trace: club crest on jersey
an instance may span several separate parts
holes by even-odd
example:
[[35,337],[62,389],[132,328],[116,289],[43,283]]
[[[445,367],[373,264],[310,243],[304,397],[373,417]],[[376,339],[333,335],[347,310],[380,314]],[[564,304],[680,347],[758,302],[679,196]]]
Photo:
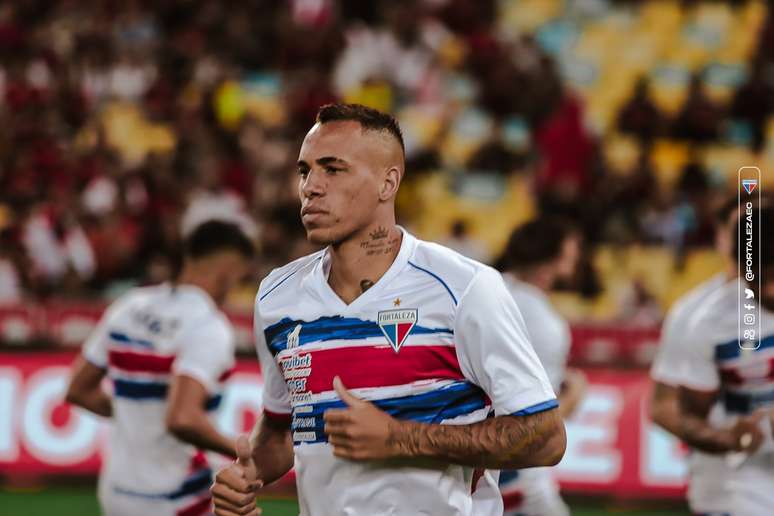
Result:
[[394,350],[397,353],[416,324],[418,317],[418,309],[397,309],[393,310],[378,311],[377,321],[380,328]]

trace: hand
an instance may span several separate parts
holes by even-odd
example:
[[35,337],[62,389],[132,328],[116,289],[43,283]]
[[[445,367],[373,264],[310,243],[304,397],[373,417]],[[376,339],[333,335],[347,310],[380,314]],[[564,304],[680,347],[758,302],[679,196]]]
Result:
[[752,454],[759,448],[763,441],[764,436],[759,423],[768,412],[764,410],[758,410],[752,414],[738,419],[733,427],[729,428],[733,439],[734,450]]
[[325,425],[324,430],[328,437],[328,441],[333,447],[333,452],[336,457],[357,461],[380,460],[395,458],[398,454],[397,448],[392,441],[391,435],[401,423],[369,402],[358,398],[349,392],[345,387],[337,375],[333,381],[333,387],[347,406],[347,409],[330,409],[325,412],[324,417]]
[[257,490],[262,486],[262,481],[257,479],[257,468],[251,453],[249,441],[246,435],[240,435],[237,439],[235,448],[237,453],[237,460],[217,473],[214,483],[210,490],[213,496],[214,512],[216,516],[232,516],[239,515],[256,516],[261,514],[261,509],[257,508],[256,503]]

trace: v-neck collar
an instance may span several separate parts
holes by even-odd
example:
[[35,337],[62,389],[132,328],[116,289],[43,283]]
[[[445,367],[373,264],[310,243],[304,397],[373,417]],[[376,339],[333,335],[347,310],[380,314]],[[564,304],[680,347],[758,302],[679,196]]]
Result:
[[407,265],[416,245],[416,238],[401,227],[397,226],[402,233],[401,247],[392,264],[373,286],[361,294],[349,304],[345,303],[331,287],[328,282],[330,270],[330,247],[326,248],[321,258],[317,262],[314,271],[315,282],[324,300],[332,306],[343,312],[356,310],[381,290]]

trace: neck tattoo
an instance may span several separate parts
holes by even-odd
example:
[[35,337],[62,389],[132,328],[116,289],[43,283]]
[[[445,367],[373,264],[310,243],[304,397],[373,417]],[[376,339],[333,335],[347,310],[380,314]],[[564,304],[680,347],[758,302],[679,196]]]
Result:
[[365,250],[367,256],[386,255],[392,253],[400,242],[400,235],[390,238],[389,231],[381,225],[377,229],[369,233],[369,239],[360,242],[361,249]]
[[374,285],[373,281],[367,279],[363,279],[360,283],[361,291],[364,292],[366,291]]

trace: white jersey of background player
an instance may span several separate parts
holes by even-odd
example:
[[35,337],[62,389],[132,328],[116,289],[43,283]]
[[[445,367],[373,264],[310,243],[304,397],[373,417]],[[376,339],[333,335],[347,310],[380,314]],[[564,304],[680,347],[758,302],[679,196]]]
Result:
[[[500,268],[506,271],[504,275],[508,289],[519,307],[526,324],[531,343],[545,369],[554,390],[559,393],[560,411],[564,418],[568,416],[577,405],[585,389],[585,381],[581,373],[572,370],[567,376],[566,366],[571,340],[569,325],[554,308],[546,293],[560,279],[568,279],[575,271],[579,254],[579,239],[573,229],[564,222],[549,218],[543,218],[524,224],[512,233],[500,263]],[[522,470],[502,471],[500,475],[500,488],[503,497],[506,514],[561,516],[569,512],[560,495],[559,488],[550,468],[531,468]]]
[[[523,321],[498,272],[439,245],[419,241],[395,224],[394,200],[405,169],[402,138],[394,118],[363,106],[335,105],[323,107],[300,149],[298,168],[302,218],[309,240],[329,247],[272,273],[261,285],[256,305],[257,343],[265,378],[265,414],[252,436],[251,451],[240,439],[239,462],[219,472],[213,490],[216,514],[257,513],[250,499],[255,490],[252,479],[268,483],[284,474],[295,462],[301,515],[385,515],[392,514],[475,515],[501,514],[502,506],[493,485],[495,478],[483,470],[555,464],[564,452],[564,427],[557,413],[555,396],[526,335]],[[474,494],[483,484],[489,497]]]
[[[739,294],[749,287],[743,280],[733,280],[711,294],[693,316],[687,329],[691,344],[680,374],[682,423],[682,437],[689,445],[723,456],[728,465],[726,485],[731,494],[729,512],[745,516],[770,515],[774,504],[774,446],[772,442],[770,415],[774,409],[774,313],[770,312],[774,304],[774,244],[765,240],[761,245],[761,262],[764,273],[762,289],[753,293],[753,300],[761,298],[759,348],[744,351],[740,346],[740,328],[745,329],[744,323],[740,322]],[[762,228],[774,226],[774,209],[762,207],[760,214]],[[708,421],[711,408],[719,400],[723,411],[713,422]]]
[[[650,401],[650,414],[655,423],[679,438],[681,415],[679,410],[678,393],[684,360],[688,358],[692,339],[688,330],[690,319],[712,294],[737,274],[735,263],[729,263],[725,272],[717,274],[685,294],[674,303],[664,320],[662,328],[659,348],[651,368],[650,375],[654,383]],[[726,478],[727,466],[722,456],[708,454],[698,450],[692,450],[688,458],[689,468],[688,502],[694,513],[727,513],[730,509]],[[735,198],[723,204],[717,211],[715,218],[716,227],[715,248],[721,256],[730,258],[731,251],[730,232],[738,217],[736,206],[737,202]],[[722,409],[717,403],[711,413],[710,422],[718,422]]]
[[[81,360],[76,363],[67,400],[112,420],[109,442],[100,477],[99,500],[104,514],[112,516],[209,514],[211,506],[210,486],[212,473],[203,450],[213,450],[233,456],[234,440],[220,434],[209,420],[208,413],[218,407],[222,383],[234,366],[234,339],[230,322],[217,306],[231,287],[245,276],[252,251],[250,242],[235,225],[215,221],[202,224],[187,238],[185,262],[177,283],[133,289],[111,305],[84,346]],[[105,375],[112,382],[112,392],[109,396],[99,385]]]

